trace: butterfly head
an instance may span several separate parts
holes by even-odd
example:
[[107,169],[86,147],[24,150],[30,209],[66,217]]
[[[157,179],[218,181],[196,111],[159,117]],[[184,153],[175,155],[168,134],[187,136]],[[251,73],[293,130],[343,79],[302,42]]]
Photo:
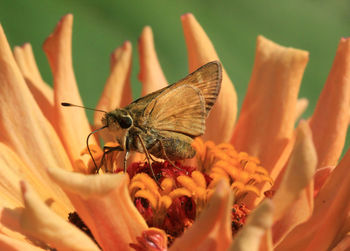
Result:
[[133,125],[133,120],[129,113],[126,110],[122,109],[117,109],[107,113],[106,114],[102,120],[102,123],[106,126],[107,126],[110,131],[127,130]]

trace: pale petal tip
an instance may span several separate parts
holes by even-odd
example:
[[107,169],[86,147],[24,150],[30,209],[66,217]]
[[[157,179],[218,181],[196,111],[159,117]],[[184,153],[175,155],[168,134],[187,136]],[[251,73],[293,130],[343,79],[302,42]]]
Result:
[[186,19],[194,18],[194,16],[191,12],[187,12],[189,13],[186,13],[182,15],[181,16],[181,20],[184,21]]

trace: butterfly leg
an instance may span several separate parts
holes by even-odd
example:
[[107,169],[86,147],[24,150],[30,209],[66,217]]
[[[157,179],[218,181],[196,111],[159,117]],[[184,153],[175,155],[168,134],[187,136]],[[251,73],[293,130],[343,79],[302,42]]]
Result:
[[97,174],[101,168],[105,159],[105,156],[109,153],[115,151],[124,151],[124,149],[120,146],[113,147],[105,146],[103,148],[103,154],[101,160],[101,161],[98,168],[96,169],[95,173]]
[[127,150],[124,156],[124,173],[126,173],[127,169],[127,162],[129,154],[129,150],[128,152]]
[[142,139],[140,135],[137,135],[137,137],[138,137],[140,141],[144,152],[148,161],[152,174],[153,177],[155,181],[159,187],[161,189],[162,189],[156,177],[153,169],[151,163],[151,158],[149,153],[145,146],[145,144]]

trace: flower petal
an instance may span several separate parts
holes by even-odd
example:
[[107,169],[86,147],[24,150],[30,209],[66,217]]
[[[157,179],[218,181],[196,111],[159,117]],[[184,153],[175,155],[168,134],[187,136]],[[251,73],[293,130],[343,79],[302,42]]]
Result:
[[[65,195],[59,188],[55,187],[55,190],[48,189],[51,183],[49,179],[44,180],[36,176],[21,160],[13,151],[4,144],[0,143],[0,189],[1,205],[10,208],[14,208],[23,206],[19,184],[20,179],[24,179],[32,185],[39,195],[42,200],[49,204],[51,209],[61,216],[65,218],[72,209],[72,207],[68,199]],[[5,203],[5,201],[12,202],[14,203]],[[5,200],[6,197],[9,200]]]
[[261,243],[262,237],[271,226],[272,225],[273,211],[273,203],[269,199],[265,199],[257,208],[252,211],[248,218],[246,223],[242,229],[238,233],[234,239],[232,244],[229,250],[236,251],[250,251],[259,250]]
[[350,248],[350,233],[349,233],[336,245],[337,246],[333,248],[332,251],[340,251],[349,250]]
[[[234,146],[240,151],[244,151],[251,155],[258,157],[261,161],[262,165],[268,170],[272,178],[276,177],[280,170],[274,170],[276,162],[291,138],[293,133],[296,114],[296,108],[298,92],[302,77],[308,58],[308,53],[305,51],[284,47],[272,42],[261,36],[258,36],[255,62],[247,93],[243,103],[241,113],[236,126],[232,140]],[[279,165],[280,169],[284,165]]]
[[283,241],[277,248],[276,250],[286,250],[287,246],[289,250],[326,250],[330,247],[334,240],[338,239],[340,234],[339,230],[345,224],[350,211],[349,195],[350,187],[350,174],[348,168],[350,165],[350,149],[348,151],[340,163],[334,170],[320,191],[315,199],[314,206],[314,210],[312,215],[308,221],[296,227]]
[[79,215],[91,231],[93,235],[103,250],[129,250],[129,243],[137,243],[136,237],[141,235],[143,231],[147,229],[147,225],[133,204],[130,198],[127,187],[128,183],[127,175],[121,174],[85,175],[78,173],[72,173],[56,168],[48,170],[50,175],[55,182],[59,184],[71,200]]
[[327,166],[334,166],[336,165],[341,154],[344,146],[349,120],[348,114],[350,101],[350,38],[342,38],[339,43],[333,65],[314,112],[310,120],[310,126],[312,130],[315,145],[318,157],[318,164],[317,168],[321,168]]
[[167,81],[160,66],[154,46],[154,43],[152,29],[147,25],[143,30],[140,37],[139,42],[139,48],[140,72],[138,76],[139,79],[142,83],[142,89],[141,96],[144,96],[150,93],[167,86]]
[[[79,105],[83,105],[78,91],[72,66],[71,45],[73,16],[70,13],[62,18],[56,27],[54,32],[48,37],[43,46],[52,70],[54,82],[54,106],[57,125],[58,133],[67,151],[72,162],[79,158],[81,150],[84,149],[86,137],[91,131],[84,109],[74,108],[62,108],[61,102],[67,102]],[[91,143],[96,144],[93,137]]]
[[21,217],[21,227],[28,235],[32,236],[57,249],[66,250],[100,250],[94,242],[89,237],[72,225],[51,211],[40,199],[26,182],[21,182],[21,187],[25,208]]
[[31,245],[25,242],[14,239],[11,238],[3,234],[0,234],[0,250],[13,251],[20,251],[24,250],[29,251],[41,251],[46,250],[41,248]]
[[[120,107],[124,107],[132,101],[131,90],[130,78],[132,59],[132,47],[130,42],[126,41],[123,45],[115,50],[111,55],[111,66],[110,74],[105,85],[104,89],[97,106],[96,105],[96,109],[103,110],[108,112]],[[102,123],[101,120],[105,113],[98,112],[94,112],[94,124],[96,129],[102,127]],[[104,129],[99,133],[105,142],[111,141],[115,140]]]
[[[278,220],[285,214],[287,210],[291,208],[292,203],[298,198],[303,190],[312,183],[312,188],[313,188],[313,184],[312,179],[315,172],[317,161],[317,157],[313,143],[311,131],[306,121],[301,121],[297,130],[296,142],[286,170],[284,173],[283,178],[273,198],[273,202],[276,207],[274,215],[274,221]],[[309,198],[312,201],[313,189]]]
[[[203,136],[205,140],[212,140],[216,143],[228,142],[231,137],[233,130],[237,114],[237,96],[234,87],[224,68],[223,71],[223,78],[220,93],[211,111],[206,123],[206,132]],[[189,65],[189,71],[191,72],[208,62],[215,60],[219,60],[218,56],[210,40],[203,29],[191,13],[181,16],[182,21],[186,44],[187,45]]]
[[218,184],[215,191],[210,200],[207,207],[202,212],[199,217],[195,222],[182,236],[175,240],[175,241],[169,250],[226,250],[229,246],[232,240],[231,225],[231,212],[233,200],[233,195],[226,181],[222,180]]
[[[57,135],[52,126],[43,115],[32,96],[16,64],[2,28],[0,26],[0,81],[1,85],[0,98],[0,117],[5,119],[0,120],[0,141],[10,147],[32,171],[38,177],[44,180],[47,179],[47,175],[43,168],[47,166],[59,167],[68,169],[72,168],[68,158]],[[48,189],[52,189],[57,188],[56,186],[49,185]]]
[[46,118],[50,121],[53,126],[55,126],[54,121],[53,107],[54,105],[53,95],[53,91],[51,87],[46,83],[42,80],[40,73],[36,64],[31,45],[27,43],[22,46],[16,46],[14,49],[14,56],[18,66],[33,96],[40,108]]
[[304,98],[299,98],[301,99],[298,99],[296,106],[296,114],[295,119],[296,121],[300,118],[307,108],[309,103],[308,99]]

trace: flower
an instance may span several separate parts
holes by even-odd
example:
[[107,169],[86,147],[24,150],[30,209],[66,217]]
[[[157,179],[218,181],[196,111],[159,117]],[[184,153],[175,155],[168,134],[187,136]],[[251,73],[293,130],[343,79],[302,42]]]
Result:
[[[163,179],[163,192],[143,174],[130,175],[118,174],[88,175],[90,160],[81,154],[87,136],[91,131],[85,112],[79,109],[64,109],[59,105],[63,100],[82,106],[72,69],[71,50],[72,15],[65,15],[51,36],[45,41],[44,48],[54,76],[54,89],[50,88],[41,78],[29,44],[10,50],[4,32],[0,28],[0,82],[2,86],[0,93],[0,162],[3,169],[0,183],[1,219],[0,248],[7,250],[39,250],[53,248],[60,250],[127,250],[131,247],[137,250],[167,250],[167,237],[161,229],[149,227],[145,222],[151,219],[158,227],[171,200],[176,200],[179,195],[188,195],[192,187],[197,193],[192,197],[198,207],[194,213],[198,215],[193,223],[191,214],[184,217],[191,224],[182,226],[188,229],[171,244],[170,250],[186,249],[211,250],[256,250],[263,248],[282,250],[324,250],[328,249],[343,250],[349,247],[349,204],[350,177],[347,171],[350,161],[349,150],[338,164],[344,143],[349,122],[350,86],[350,39],[341,38],[331,70],[312,117],[306,121],[302,119],[295,130],[294,126],[308,101],[298,98],[298,91],[308,59],[308,52],[278,45],[261,36],[257,40],[256,58],[247,93],[237,122],[237,101],[235,89],[224,69],[220,95],[206,123],[207,129],[203,138],[206,142],[196,141],[198,170],[188,169],[176,176],[177,180]],[[131,59],[131,43],[127,42],[112,53],[111,72],[97,108],[108,111],[127,104],[131,101],[130,81]],[[190,71],[218,57],[209,39],[192,14],[184,14],[182,20],[188,50]],[[156,56],[151,29],[147,26],[142,32],[139,47],[141,69],[142,95],[163,87],[166,81]],[[129,194],[135,198],[147,198],[153,209],[160,213],[156,219],[144,217],[137,211],[145,208],[140,201],[136,208]],[[96,242],[67,221],[68,214],[75,210],[91,232]],[[239,198],[247,208],[234,206],[237,219],[234,224],[243,226],[232,238],[232,203]],[[95,126],[99,127],[101,114],[95,113]],[[265,190],[271,199],[255,195]],[[173,182],[182,183],[182,188],[173,189]],[[130,161],[134,163],[141,157],[135,154]],[[95,155],[102,151],[96,146],[93,150]],[[212,190],[207,179],[216,183]],[[208,177],[199,172],[209,170]],[[91,144],[97,145],[96,139],[92,138]],[[104,139],[108,141],[108,135],[101,134]]]

